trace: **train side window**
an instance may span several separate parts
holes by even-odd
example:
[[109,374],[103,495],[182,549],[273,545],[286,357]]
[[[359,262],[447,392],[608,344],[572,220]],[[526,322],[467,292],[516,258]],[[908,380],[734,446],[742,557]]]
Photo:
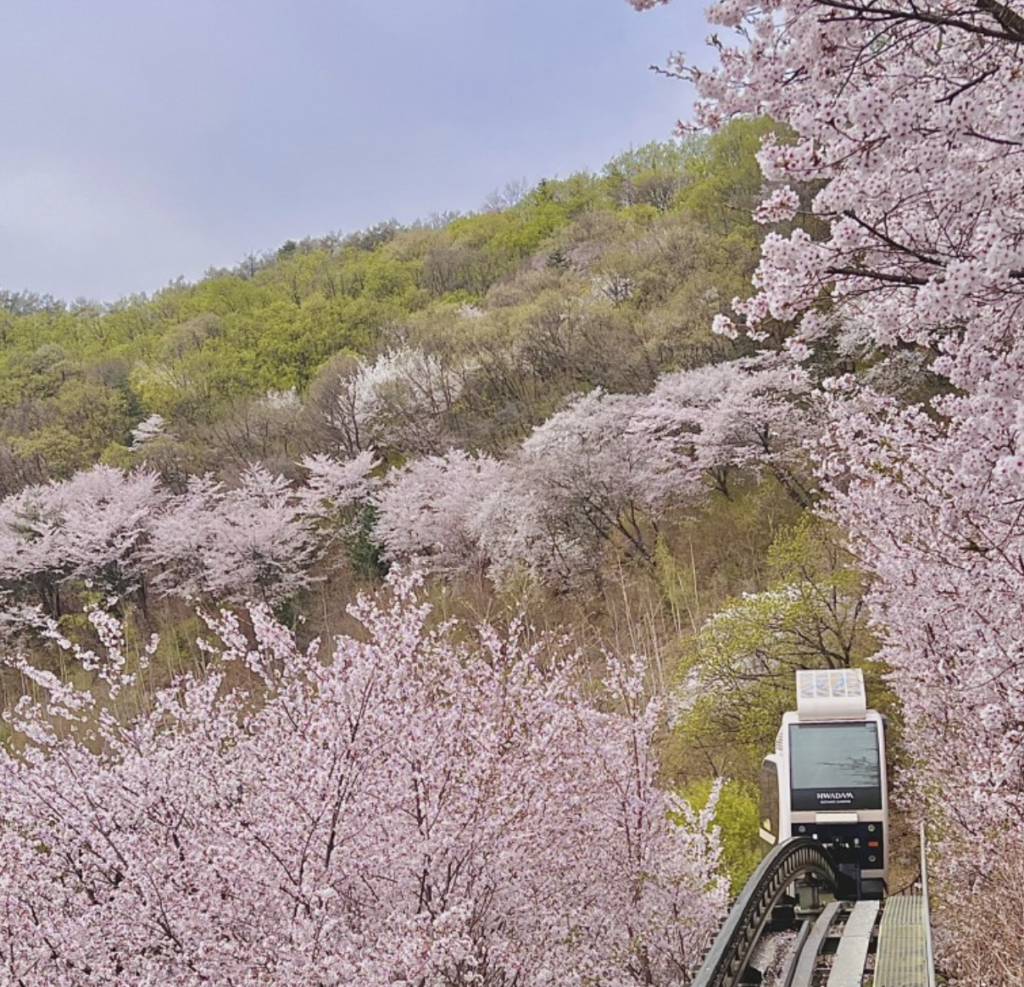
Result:
[[772,835],[777,842],[779,835],[779,789],[778,766],[775,760],[767,758],[763,761],[760,773],[760,796],[759,800],[761,823],[761,828]]

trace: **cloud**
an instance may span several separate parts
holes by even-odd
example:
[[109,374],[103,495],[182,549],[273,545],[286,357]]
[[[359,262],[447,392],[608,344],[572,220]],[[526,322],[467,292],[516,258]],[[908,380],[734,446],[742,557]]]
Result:
[[273,250],[285,240],[361,228],[392,217],[408,222],[436,211],[476,209],[490,191],[511,180],[561,176],[601,165],[626,148],[669,136],[676,116],[685,112],[688,90],[647,72],[647,66],[704,32],[698,9],[681,1],[639,16],[621,0],[523,0],[513,8],[470,0],[372,0],[364,2],[255,0],[244,6],[195,0],[108,0],[98,5],[72,0],[37,0],[14,6],[4,25],[9,56],[0,63],[0,128],[5,136],[0,168],[0,286],[110,301],[123,294],[154,290],[180,274],[195,280],[208,266],[230,266],[252,251]]
[[[46,291],[49,284],[61,284],[61,293],[68,297],[82,296],[107,300],[141,289],[143,283],[153,289],[180,273],[198,277],[203,257],[218,252],[216,241],[177,208],[162,199],[160,188],[139,181],[138,175],[121,172],[113,162],[91,163],[66,157],[25,159],[0,165],[0,283],[9,288],[29,288]],[[165,271],[161,282],[152,283],[155,269]]]

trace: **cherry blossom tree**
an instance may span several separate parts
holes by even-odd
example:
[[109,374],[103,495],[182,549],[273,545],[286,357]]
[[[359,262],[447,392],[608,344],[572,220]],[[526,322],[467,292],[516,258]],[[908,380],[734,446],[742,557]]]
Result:
[[382,354],[372,364],[360,360],[342,381],[335,404],[328,413],[332,428],[343,440],[349,457],[372,448],[394,447],[408,454],[425,454],[434,452],[442,441],[444,420],[461,391],[461,378],[437,358],[416,348],[404,346]]
[[[1024,677],[1020,672],[1024,645],[1024,530],[1020,517],[1021,443],[1015,398],[956,397],[938,403],[949,418],[937,419],[931,409],[900,406],[894,399],[866,393],[849,380],[833,384],[831,426],[821,466],[837,516],[843,520],[863,561],[877,577],[869,599],[884,641],[879,657],[893,669],[891,680],[902,701],[906,721],[905,742],[915,763],[914,796],[927,802],[936,832],[942,835],[945,948],[978,982],[1015,983],[1023,973],[1013,941],[979,941],[980,901],[996,893],[1011,911],[1020,906],[1020,878],[1024,870],[1024,757]],[[992,975],[993,956],[1009,964],[1003,980]]]
[[388,476],[388,482],[376,496],[377,517],[373,534],[384,549],[385,557],[395,562],[416,557],[423,566],[442,573],[479,569],[487,562],[475,533],[474,522],[482,502],[502,485],[506,472],[498,462],[484,455],[474,456],[453,448],[443,456],[420,459]]
[[729,480],[738,472],[770,471],[802,506],[811,502],[812,485],[800,442],[814,431],[803,403],[810,384],[802,369],[748,358],[663,376],[649,395],[609,394],[599,388],[571,399],[568,405],[529,435],[503,464],[454,452],[443,458],[416,461],[388,482],[378,497],[377,537],[392,560],[423,554],[441,571],[481,563],[500,582],[522,570],[555,587],[570,588],[595,575],[610,547],[650,563],[658,524],[670,508],[690,508],[704,501],[713,486],[729,497]]
[[730,479],[739,472],[769,471],[800,504],[807,507],[814,491],[801,442],[814,431],[804,404],[809,387],[808,375],[798,367],[751,359],[665,374],[649,395],[609,394],[599,389],[578,397],[533,432],[510,458],[482,496],[453,482],[446,491],[435,485],[430,492],[435,501],[451,496],[473,508],[468,529],[497,579],[523,569],[550,583],[568,587],[598,570],[607,547],[614,545],[633,557],[650,562],[658,523],[670,508],[691,508],[703,502],[712,487],[728,497]]
[[810,475],[801,452],[801,443],[813,433],[806,409],[800,401],[810,388],[808,376],[797,367],[781,365],[770,358],[737,360],[662,375],[651,394],[642,402],[630,431],[632,436],[649,432],[660,438],[659,455],[665,459],[661,479],[662,485],[675,494],[696,492],[705,480],[727,497],[730,493],[729,480],[738,471],[771,472],[798,504],[806,506],[811,502]]
[[633,395],[613,395],[598,389],[573,399],[569,406],[535,429],[509,461],[502,482],[485,498],[473,523],[479,542],[492,562],[492,573],[499,578],[521,568],[549,582],[568,586],[595,571],[606,546],[615,543],[636,557],[650,561],[652,551],[649,522],[670,491],[664,483],[665,455],[654,430],[631,432],[631,424],[643,400]]
[[35,595],[43,609],[52,616],[59,616],[61,611],[60,584],[68,573],[65,563],[61,535],[64,506],[59,495],[60,485],[34,485],[6,498],[0,505],[0,572],[7,587]]
[[341,461],[323,454],[306,457],[300,462],[307,474],[305,485],[297,493],[303,515],[329,521],[350,508],[368,500],[377,484],[373,473],[380,464],[372,452],[364,451],[349,460]]
[[150,533],[152,521],[163,508],[167,496],[156,473],[142,470],[127,473],[111,467],[97,466],[90,470],[77,474],[63,485],[65,501],[62,536],[65,555],[71,576],[90,581],[106,593],[117,596],[140,589],[143,584],[143,550]]
[[427,608],[413,596],[413,580],[401,577],[391,603],[361,599],[352,612],[365,627],[360,639],[339,637],[327,656],[303,648],[261,608],[251,610],[249,631],[230,613],[211,620],[209,678],[184,677],[156,696],[153,710],[124,722],[111,707],[151,652],[128,656],[117,623],[95,618],[104,649],[74,654],[96,678],[92,690],[80,691],[15,659],[45,698],[21,702],[8,720],[21,739],[19,751],[0,749],[0,979],[22,987],[155,984],[410,985],[449,987],[683,985],[725,906],[725,883],[715,872],[718,847],[708,808],[699,813],[655,788],[651,741],[660,711],[641,697],[642,663],[610,662],[606,696],[620,712],[598,711],[575,688],[575,659],[525,645],[522,626],[503,635],[483,626],[475,644],[452,623],[429,629]]
[[470,521],[470,530],[488,561],[488,575],[500,585],[521,572],[560,590],[571,589],[593,574],[599,562],[601,546],[588,531],[586,539],[581,539],[572,519],[562,518],[550,512],[541,491],[531,483],[529,474],[518,470],[509,470],[500,484],[487,495]]
[[[871,359],[893,366],[903,350],[915,350],[950,393],[907,408],[849,378],[831,384],[822,474],[837,517],[852,535],[852,544],[876,576],[870,599],[883,637],[882,657],[894,668],[892,683],[907,711],[906,736],[944,853],[947,947],[971,983],[1020,983],[1019,941],[995,941],[973,902],[998,900],[1008,912],[1018,911],[1024,851],[1020,838],[1024,783],[1018,751],[1024,718],[1019,605],[1024,585],[1019,463],[1024,432],[1024,121],[1024,19],[1017,4],[990,0],[921,0],[910,5],[871,0],[723,0],[710,8],[710,19],[733,32],[734,44],[716,35],[720,63],[709,71],[689,69],[678,59],[672,68],[696,82],[703,97],[699,118],[712,126],[736,113],[766,113],[789,126],[796,140],[767,140],[760,155],[763,172],[776,186],[756,215],[767,224],[788,220],[799,203],[785,182],[821,182],[811,208],[828,224],[827,236],[767,233],[753,294],[717,320],[718,331],[761,339],[775,320],[798,322],[787,349],[799,361],[823,338],[855,331],[871,342]],[[654,0],[631,0],[640,9]]]
[[61,615],[60,586],[72,580],[89,583],[100,591],[117,597],[143,589],[143,554],[153,520],[162,507],[166,496],[155,473],[140,470],[127,474],[111,467],[97,466],[65,481],[30,487],[0,502],[0,580],[37,598],[44,610],[52,616]]
[[[1024,244],[1019,236],[1024,208],[1021,163],[1024,100],[1018,78],[1023,62],[1024,20],[1011,6],[992,0],[964,4],[929,0],[908,7],[869,0],[778,0],[770,4],[729,0],[712,5],[709,18],[736,33],[736,46],[719,41],[720,63],[714,70],[689,72],[706,100],[698,107],[702,121],[713,124],[735,113],[765,113],[784,122],[798,135],[793,143],[768,139],[759,157],[765,176],[775,182],[824,181],[812,210],[829,223],[830,236],[819,243],[799,228],[786,238],[769,233],[756,279],[757,294],[737,305],[744,329],[757,336],[768,319],[800,321],[790,346],[798,357],[839,319],[864,318],[879,345],[910,344],[927,347],[937,355],[938,369],[965,387],[994,370],[993,361],[1017,344],[1007,333],[1024,300]],[[796,195],[782,187],[771,195],[757,215],[766,223],[790,218],[797,205]],[[724,318],[720,330],[736,331]]]
[[190,477],[185,493],[169,502],[165,511],[153,521],[151,540],[146,553],[147,563],[156,571],[152,584],[161,592],[189,599],[200,596],[226,601],[242,601],[253,596],[277,607],[312,582],[311,567],[320,555],[321,541],[286,480],[257,465],[243,473],[236,488],[228,489],[210,477]]
[[377,474],[381,464],[372,451],[366,450],[346,461],[322,454],[303,458],[301,465],[307,474],[305,483],[295,491],[297,518],[312,524],[318,536],[320,547],[326,553],[339,543],[351,545],[351,538],[360,536],[360,525],[372,516],[372,497],[381,480]]
[[163,595],[173,594],[189,600],[207,590],[207,554],[215,543],[218,509],[223,493],[223,484],[207,475],[188,477],[185,493],[175,497],[164,512],[154,519],[151,540],[146,552],[146,563],[154,572],[152,586]]
[[166,420],[160,414],[152,414],[142,421],[131,430],[132,442],[131,447],[133,451],[138,451],[151,442],[162,437],[166,434]]

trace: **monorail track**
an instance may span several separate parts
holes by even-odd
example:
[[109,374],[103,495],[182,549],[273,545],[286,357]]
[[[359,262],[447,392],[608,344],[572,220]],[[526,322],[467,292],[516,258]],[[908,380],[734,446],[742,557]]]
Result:
[[[736,900],[692,983],[693,987],[735,987],[761,983],[762,973],[751,962],[767,938],[788,929],[790,938],[781,961],[772,962],[765,983],[777,987],[860,987],[870,975],[873,987],[934,987],[934,973],[931,967],[926,896],[904,895],[881,901],[856,901],[849,897],[849,881],[840,873],[826,849],[813,839],[797,838],[780,843],[765,857]],[[815,888],[815,893],[836,898],[802,921],[786,891],[797,882]]]

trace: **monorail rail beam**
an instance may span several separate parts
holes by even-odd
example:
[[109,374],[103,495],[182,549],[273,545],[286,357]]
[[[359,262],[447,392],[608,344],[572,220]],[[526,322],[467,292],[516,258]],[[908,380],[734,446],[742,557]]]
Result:
[[729,913],[692,983],[692,987],[737,987],[763,930],[770,918],[773,909],[783,896],[788,886],[801,878],[814,877],[821,881],[825,888],[834,892],[838,886],[840,877],[829,855],[816,840],[806,838],[793,838],[773,848],[750,877]]

